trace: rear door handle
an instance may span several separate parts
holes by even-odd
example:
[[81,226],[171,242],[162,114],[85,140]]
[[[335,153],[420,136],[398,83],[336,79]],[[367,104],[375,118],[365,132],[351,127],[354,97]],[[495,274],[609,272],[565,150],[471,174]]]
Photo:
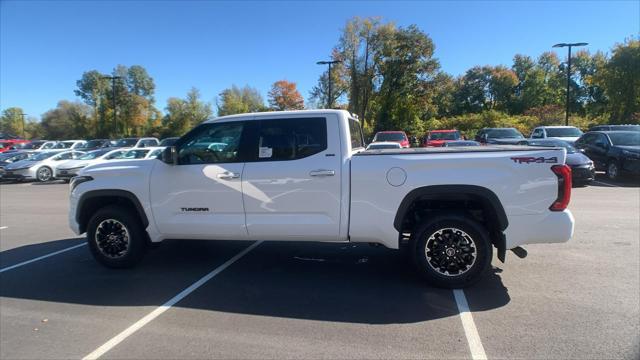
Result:
[[329,176],[333,176],[335,175],[335,171],[334,170],[318,169],[319,170],[314,170],[309,173],[310,176],[320,177]]
[[217,175],[217,178],[221,179],[226,180],[236,179],[240,177],[240,174],[231,172],[225,172]]

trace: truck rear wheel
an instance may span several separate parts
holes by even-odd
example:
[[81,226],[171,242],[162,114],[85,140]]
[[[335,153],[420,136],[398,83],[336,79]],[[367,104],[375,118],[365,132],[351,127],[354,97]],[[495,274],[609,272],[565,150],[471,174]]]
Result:
[[469,286],[477,282],[486,272],[490,266],[493,253],[490,240],[487,231],[482,225],[468,217],[461,215],[449,215],[432,219],[424,223],[413,232],[410,244],[411,248],[411,258],[417,271],[430,283],[438,287],[451,288],[461,288]]
[[87,239],[89,247],[95,259],[105,266],[113,268],[122,268],[131,267],[135,265],[140,261],[146,250],[146,239],[144,235],[144,230],[136,214],[125,207],[112,205],[100,209],[93,215],[89,221],[87,229]]

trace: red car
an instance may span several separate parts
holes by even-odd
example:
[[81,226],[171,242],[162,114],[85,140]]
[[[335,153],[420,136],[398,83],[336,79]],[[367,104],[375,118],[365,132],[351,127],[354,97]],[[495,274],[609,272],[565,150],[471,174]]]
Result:
[[462,136],[458,130],[431,130],[427,135],[423,143],[423,146],[430,147],[442,147],[445,142],[461,140]]
[[374,137],[372,142],[396,142],[400,144],[402,148],[409,148],[410,146],[408,138],[404,131],[381,131],[376,133]]
[[17,139],[6,139],[4,140],[0,140],[0,153],[10,150],[13,146],[20,144],[27,143],[31,142],[27,140]]

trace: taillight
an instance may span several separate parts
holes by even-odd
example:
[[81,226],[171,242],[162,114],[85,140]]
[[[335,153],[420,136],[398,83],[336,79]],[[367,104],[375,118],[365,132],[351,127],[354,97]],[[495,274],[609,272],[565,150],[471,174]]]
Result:
[[558,178],[558,194],[557,198],[554,202],[549,209],[552,211],[562,211],[566,209],[570,201],[572,184],[572,172],[570,167],[566,165],[555,165],[550,168]]

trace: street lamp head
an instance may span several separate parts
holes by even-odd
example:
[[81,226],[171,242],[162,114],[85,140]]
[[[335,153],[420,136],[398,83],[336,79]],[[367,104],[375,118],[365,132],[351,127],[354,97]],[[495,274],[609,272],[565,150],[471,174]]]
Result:
[[585,42],[579,42],[581,43],[577,43],[569,44],[572,46],[585,46],[589,44]]
[[553,47],[555,48],[560,47],[564,47],[569,45],[565,43],[559,43],[552,46]]
[[320,61],[316,62],[316,64],[321,65],[327,65],[339,63],[342,63],[342,60],[334,60],[332,61]]

